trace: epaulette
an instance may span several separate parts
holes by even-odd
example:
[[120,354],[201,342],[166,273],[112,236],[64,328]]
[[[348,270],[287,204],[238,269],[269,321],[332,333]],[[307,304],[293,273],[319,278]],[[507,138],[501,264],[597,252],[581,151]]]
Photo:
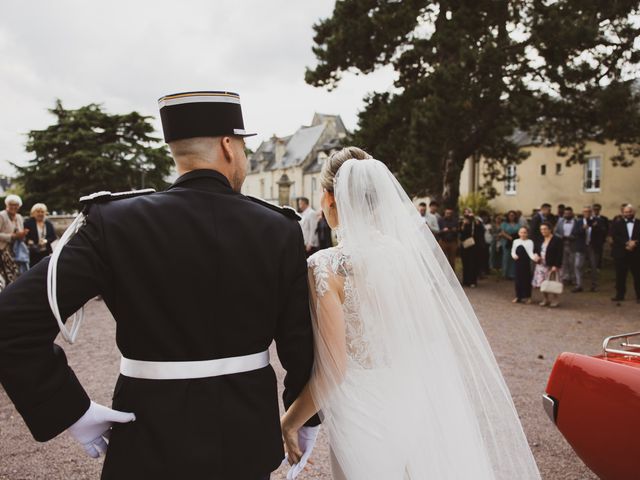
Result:
[[301,218],[296,211],[292,208],[288,206],[283,206],[283,207],[272,204],[260,198],[249,195],[246,197],[255,203],[256,203],[278,212],[289,218],[297,221],[301,220]]
[[147,189],[136,190],[112,193],[108,191],[100,191],[80,198],[80,203],[85,206],[97,203],[104,203],[116,200],[131,198],[157,192],[152,188]]

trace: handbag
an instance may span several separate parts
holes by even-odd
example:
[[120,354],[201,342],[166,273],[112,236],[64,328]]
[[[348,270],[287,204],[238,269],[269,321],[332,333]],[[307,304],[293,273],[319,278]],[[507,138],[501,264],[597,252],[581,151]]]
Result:
[[555,294],[560,295],[563,291],[563,283],[557,280],[558,274],[557,272],[551,272],[547,278],[542,283],[540,287],[540,291],[544,293]]
[[476,243],[474,238],[475,228],[475,220],[474,220],[472,225],[472,229],[471,236],[463,241],[461,246],[465,249],[473,247]]

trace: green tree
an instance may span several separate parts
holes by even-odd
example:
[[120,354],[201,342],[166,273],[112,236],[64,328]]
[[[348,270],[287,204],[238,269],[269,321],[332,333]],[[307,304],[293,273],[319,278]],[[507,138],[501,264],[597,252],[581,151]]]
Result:
[[522,162],[527,156],[513,139],[518,130],[526,131],[539,141],[555,145],[568,164],[584,162],[587,153],[586,142],[612,140],[618,145],[618,154],[612,159],[617,165],[628,166],[640,152],[640,99],[632,84],[640,58],[636,39],[640,32],[637,0],[337,0],[332,16],[315,24],[314,51],[319,64],[305,73],[307,83],[334,89],[345,71],[367,74],[384,66],[392,66],[397,75],[393,91],[368,95],[353,140],[389,165],[412,195],[428,194],[440,199],[448,206],[455,207],[459,193],[460,174],[466,160],[471,157],[486,159],[486,185],[504,178],[505,165]]
[[50,210],[71,212],[77,209],[80,196],[103,190],[115,192],[143,188],[163,189],[168,185],[164,180],[171,171],[172,161],[165,146],[158,146],[159,139],[152,136],[154,129],[148,118],[136,112],[112,115],[105,112],[100,105],[92,104],[73,110],[64,108],[59,99],[51,111],[57,122],[43,130],[32,130],[27,135],[26,151],[34,153],[34,158],[24,167],[13,164],[18,173],[16,179],[25,194],[26,206],[36,202],[45,202]]

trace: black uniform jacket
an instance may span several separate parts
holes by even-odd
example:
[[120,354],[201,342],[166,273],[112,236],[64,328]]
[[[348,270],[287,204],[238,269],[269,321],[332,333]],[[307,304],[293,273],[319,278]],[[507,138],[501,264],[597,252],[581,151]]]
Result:
[[624,217],[613,222],[612,229],[612,257],[615,259],[621,259],[626,258],[635,261],[640,261],[640,247],[636,247],[632,252],[625,249],[628,240],[634,240],[640,243],[640,220],[636,219],[632,220],[634,225],[631,238],[629,237],[627,225],[627,221]]
[[[295,399],[309,378],[313,360],[313,338],[309,312],[306,262],[301,230],[296,220],[233,191],[224,176],[212,170],[196,170],[183,175],[165,192],[91,205],[86,224],[63,250],[58,266],[58,302],[65,317],[100,293],[117,322],[117,345],[126,358],[151,361],[196,361],[251,354],[267,349],[275,338],[279,358],[287,371],[284,399],[287,406]],[[276,469],[283,458],[275,375],[271,366],[251,372],[193,380],[143,380],[120,376],[113,396],[113,409],[136,413],[137,421],[113,427],[102,479],[184,478],[231,479],[255,478]],[[59,330],[47,303],[46,284],[48,257],[0,294],[0,381],[37,440],[45,441],[56,436],[80,418],[89,407],[89,399],[68,364],[63,350],[53,343]]]

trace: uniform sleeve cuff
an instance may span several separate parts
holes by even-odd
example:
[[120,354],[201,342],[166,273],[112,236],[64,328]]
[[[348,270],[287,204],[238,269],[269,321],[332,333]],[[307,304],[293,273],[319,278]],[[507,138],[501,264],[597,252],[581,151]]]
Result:
[[67,381],[52,397],[29,409],[20,411],[35,440],[44,442],[52,439],[73,425],[89,409],[90,399],[73,372],[70,368]]

